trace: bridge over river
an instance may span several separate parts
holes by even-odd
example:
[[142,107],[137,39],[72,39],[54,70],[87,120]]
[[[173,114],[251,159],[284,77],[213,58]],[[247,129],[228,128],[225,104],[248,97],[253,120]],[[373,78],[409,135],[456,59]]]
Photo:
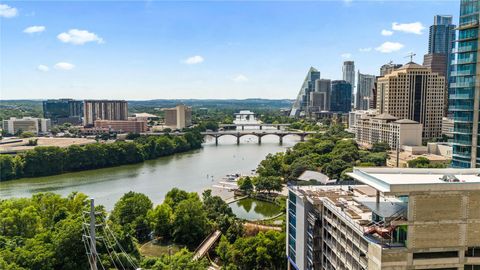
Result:
[[[279,139],[280,144],[283,143],[283,137],[290,135],[294,135],[299,136],[301,141],[304,141],[306,136],[318,133],[313,131],[261,131],[255,130],[257,131],[247,131],[212,131],[200,132],[204,136],[210,136],[215,138],[215,143],[218,144],[218,138],[225,136],[232,136],[236,137],[237,144],[240,144],[240,138],[244,136],[250,135],[258,137],[258,142],[260,145],[262,141],[262,137],[270,135],[277,136]],[[150,132],[146,133],[142,133],[142,135],[156,135],[158,136],[168,134],[176,136],[183,135],[186,133],[180,132],[167,133],[163,132]]]

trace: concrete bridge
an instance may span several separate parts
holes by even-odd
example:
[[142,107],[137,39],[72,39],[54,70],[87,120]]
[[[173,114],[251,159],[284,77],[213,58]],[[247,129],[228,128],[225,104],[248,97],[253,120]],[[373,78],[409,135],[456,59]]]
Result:
[[[209,136],[215,138],[216,145],[218,145],[218,139],[223,136],[232,136],[236,137],[237,144],[240,144],[240,138],[244,136],[250,135],[258,137],[258,142],[260,145],[262,141],[262,137],[270,135],[277,136],[279,139],[280,144],[283,143],[283,137],[290,135],[294,135],[299,136],[301,141],[304,141],[306,136],[317,133],[318,132],[306,131],[279,131],[269,132],[263,131],[261,132],[253,130],[251,131],[222,131],[200,132],[204,137]],[[168,133],[162,132],[155,132],[153,133],[142,133],[142,135],[163,135]],[[173,132],[168,134],[176,136],[183,135],[186,133],[180,132]]]
[[278,131],[282,127],[286,127],[291,125],[289,124],[274,124],[256,123],[241,123],[239,124],[220,124],[219,127],[222,128],[229,128],[234,127],[236,128],[241,127],[242,131],[243,129],[244,131],[245,127],[259,127],[260,131],[261,129],[262,131],[263,127],[276,127]]

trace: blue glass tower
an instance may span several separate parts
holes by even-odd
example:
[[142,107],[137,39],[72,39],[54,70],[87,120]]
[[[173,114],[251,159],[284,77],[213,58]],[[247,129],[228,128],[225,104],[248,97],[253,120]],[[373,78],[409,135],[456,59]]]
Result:
[[351,84],[346,81],[342,80],[334,80],[331,84],[330,107],[330,111],[348,113],[351,109],[351,96],[352,88]]
[[479,23],[479,0],[461,0],[458,38],[456,42],[454,66],[451,73],[452,81],[450,85],[449,108],[450,113],[453,114],[454,124],[453,154],[452,167],[471,168],[480,167],[480,160],[478,148],[480,85],[476,75],[479,69],[479,63],[477,59]]

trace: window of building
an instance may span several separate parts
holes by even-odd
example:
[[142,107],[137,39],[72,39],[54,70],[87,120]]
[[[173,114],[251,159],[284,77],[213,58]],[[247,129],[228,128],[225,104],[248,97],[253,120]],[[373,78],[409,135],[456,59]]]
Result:
[[413,259],[428,259],[447,258],[451,258],[458,257],[458,251],[445,251],[443,252],[427,252],[413,253]]

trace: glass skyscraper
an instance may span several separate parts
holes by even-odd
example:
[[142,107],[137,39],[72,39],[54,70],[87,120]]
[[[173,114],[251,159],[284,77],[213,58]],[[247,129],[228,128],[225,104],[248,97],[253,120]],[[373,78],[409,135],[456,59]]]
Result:
[[330,111],[348,113],[351,109],[351,98],[352,86],[347,82],[343,80],[334,80],[331,84],[330,107]]
[[316,84],[315,81],[320,79],[320,71],[312,67],[311,66],[306,77],[302,84],[301,88],[293,105],[290,115],[292,117],[304,116],[303,115],[307,109],[307,108],[310,103],[310,97],[311,97],[310,93],[314,92]]
[[453,155],[452,166],[465,168],[470,167],[480,167],[480,159],[478,147],[480,87],[479,82],[476,77],[479,67],[479,63],[477,59],[477,54],[479,39],[478,35],[479,29],[479,0],[461,0],[458,37],[456,41],[456,47],[454,50],[456,56],[453,62],[454,66],[451,73],[452,81],[450,85],[449,107],[449,111],[453,114],[454,124]]

